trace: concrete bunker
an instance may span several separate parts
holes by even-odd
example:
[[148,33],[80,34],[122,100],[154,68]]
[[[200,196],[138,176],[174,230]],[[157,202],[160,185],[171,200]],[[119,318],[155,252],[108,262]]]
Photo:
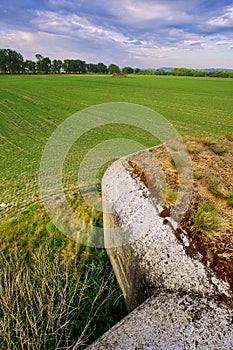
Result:
[[[106,248],[119,284],[124,294],[129,315],[116,325],[88,348],[93,349],[228,349],[233,348],[233,307],[231,286],[214,272],[209,264],[204,264],[201,252],[194,249],[190,242],[188,234],[182,226],[169,217],[169,209],[161,206],[158,196],[146,183],[144,173],[148,156],[150,150],[146,150],[116,161],[107,171],[104,176],[102,189],[104,206],[104,224]],[[157,176],[151,170],[147,169],[148,176]]]

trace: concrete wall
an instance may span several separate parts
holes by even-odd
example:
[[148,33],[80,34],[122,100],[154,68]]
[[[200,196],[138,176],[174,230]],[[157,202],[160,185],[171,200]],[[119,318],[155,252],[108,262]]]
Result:
[[169,224],[169,219],[165,221],[159,214],[159,210],[151,199],[150,194],[140,179],[133,177],[126,165],[127,159],[116,161],[104,175],[102,188],[104,207],[104,224],[106,248],[118,281],[124,295],[128,311],[131,312],[128,316],[91,346],[90,349],[226,349],[233,348],[233,329],[232,294],[228,285],[219,279],[206,267],[200,261],[200,256],[189,256],[186,248],[189,244],[184,231],[182,240],[178,241],[174,233],[173,227],[174,223]]

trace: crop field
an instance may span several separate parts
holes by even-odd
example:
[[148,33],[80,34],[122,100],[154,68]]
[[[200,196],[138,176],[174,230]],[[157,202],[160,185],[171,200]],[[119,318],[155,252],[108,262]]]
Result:
[[[232,172],[233,120],[233,79],[196,78],[165,76],[129,76],[123,79],[119,79],[108,76],[69,75],[8,76],[0,75],[0,248],[1,284],[0,304],[0,337],[3,338],[0,349],[13,348],[57,349],[70,347],[75,345],[75,349],[83,349],[126,315],[122,293],[117,283],[105,250],[76,244],[61,234],[40,205],[39,180],[39,168],[43,150],[49,137],[64,120],[76,112],[98,104],[113,102],[130,102],[148,107],[158,112],[170,121],[185,140],[192,159],[198,197],[203,190],[208,201],[216,203],[224,214],[223,219],[230,224],[233,204]],[[77,187],[77,175],[80,162],[90,149],[102,141],[117,138],[133,139],[150,148],[159,142],[146,131],[126,125],[110,124],[91,130],[81,136],[70,149],[63,168],[63,185],[73,209],[79,212],[84,221],[102,226],[102,215],[83,203]],[[233,264],[232,245],[229,250],[224,250],[226,273],[232,274]],[[233,234],[228,225],[226,234],[220,242],[222,247],[227,247]],[[215,247],[213,238],[208,230],[204,240],[208,252],[209,245]],[[204,231],[203,212],[196,211],[195,220]],[[99,170],[98,177],[100,179],[106,165]],[[217,211],[213,211],[215,228],[216,224]],[[220,230],[224,226],[219,220]]]
[[[75,112],[93,105],[110,102],[128,102],[143,105],[157,111],[170,121],[185,138],[199,138],[207,136],[214,138],[220,138],[233,131],[233,83],[232,79],[192,78],[188,77],[130,76],[125,79],[114,79],[110,76],[63,76],[4,76],[0,77],[0,164],[1,170],[0,193],[0,203],[6,203],[6,208],[0,208],[1,219],[5,221],[8,217],[24,210],[26,206],[37,202],[39,197],[38,184],[38,172],[42,152],[48,138],[60,123]],[[67,189],[71,184],[71,178],[77,170],[77,158],[82,156],[94,142],[99,142],[104,138],[114,138],[116,132],[113,127],[109,127],[102,135],[90,134],[79,147],[79,155],[75,154],[75,149],[70,157],[70,163],[67,169]],[[120,137],[132,137],[148,146],[153,146],[155,142],[139,131],[136,134],[126,127],[120,131]]]

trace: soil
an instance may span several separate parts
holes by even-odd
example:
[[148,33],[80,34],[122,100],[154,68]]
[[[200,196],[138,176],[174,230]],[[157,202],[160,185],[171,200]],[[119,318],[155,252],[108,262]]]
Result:
[[[203,263],[215,272],[218,277],[228,283],[233,292],[233,140],[221,140],[216,141],[206,139],[202,140],[190,140],[185,143],[192,163],[193,173],[193,196],[190,206],[180,224],[180,228],[175,231],[176,236],[181,242],[180,234],[182,229],[186,232],[190,243],[188,248],[184,247],[189,255],[198,255]],[[151,186],[151,182],[155,184],[158,174],[162,175],[160,168],[165,176],[167,186],[172,190],[178,192],[179,183],[178,176],[175,165],[170,154],[165,146],[161,145],[146,152],[141,153],[129,159],[128,163],[134,176],[137,175],[150,191],[150,196],[159,198],[159,194],[155,186]],[[225,228],[220,232],[205,232],[194,224],[193,214],[203,202],[214,205],[217,210],[218,215],[225,224]],[[163,209],[161,216],[169,216],[175,203],[171,203],[168,201],[163,203]]]

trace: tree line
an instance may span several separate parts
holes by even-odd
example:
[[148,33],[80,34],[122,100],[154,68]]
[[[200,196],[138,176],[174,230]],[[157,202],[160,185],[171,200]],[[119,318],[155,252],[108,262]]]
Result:
[[5,74],[58,74],[62,73],[75,74],[83,74],[87,73],[96,74],[129,74],[152,75],[165,75],[182,76],[205,77],[216,77],[233,78],[233,70],[209,71],[207,72],[203,70],[184,68],[174,68],[170,70],[159,69],[153,70],[145,70],[128,66],[121,69],[119,66],[113,63],[108,66],[101,62],[96,64],[87,62],[79,59],[67,59],[63,60],[57,59],[52,60],[48,57],[45,57],[40,54],[35,55],[36,60],[24,60],[22,54],[8,48],[0,49],[0,73]]
[[214,70],[208,71],[195,69],[185,68],[172,68],[174,69],[166,70],[162,69],[150,70],[140,70],[139,74],[144,75],[164,75],[181,76],[202,77],[216,77],[229,78],[233,78],[233,70]]
[[[2,48],[4,49],[0,49],[0,73],[7,74],[18,74],[22,73],[35,74],[50,74],[69,73],[82,74],[86,73],[107,74],[116,74],[121,72],[120,68],[115,64],[105,65],[102,61],[96,64],[92,63],[88,63],[82,60],[78,59],[65,59],[64,61],[57,59],[52,60],[48,57],[45,57],[40,54],[35,55],[36,60],[24,60],[22,54],[13,50],[6,48]],[[126,67],[121,70],[130,73]]]

